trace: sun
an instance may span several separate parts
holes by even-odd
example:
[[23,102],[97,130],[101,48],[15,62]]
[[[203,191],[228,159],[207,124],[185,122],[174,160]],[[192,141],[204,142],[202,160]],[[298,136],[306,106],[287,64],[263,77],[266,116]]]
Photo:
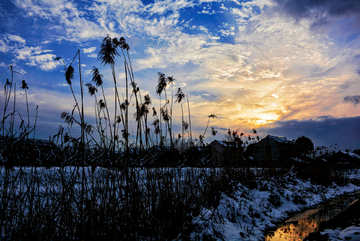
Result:
[[254,124],[257,126],[261,126],[267,124],[272,123],[278,120],[280,116],[278,114],[272,113],[260,113],[256,115],[256,120],[254,120]]

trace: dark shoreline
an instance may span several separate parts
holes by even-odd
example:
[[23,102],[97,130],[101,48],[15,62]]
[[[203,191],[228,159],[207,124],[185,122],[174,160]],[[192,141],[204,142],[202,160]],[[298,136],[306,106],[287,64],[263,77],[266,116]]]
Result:
[[[358,190],[357,192],[347,193],[340,196],[323,201],[322,202],[311,207],[304,208],[300,211],[298,211],[287,213],[289,216],[280,222],[276,223],[276,227],[265,230],[264,235],[265,238],[271,238],[272,236],[278,229],[283,228],[290,223],[298,225],[300,219],[296,221],[287,221],[295,216],[303,214],[308,211],[317,209],[318,210],[314,213],[308,215],[303,218],[310,218],[314,215],[320,214],[322,212],[327,209],[330,210],[330,207],[335,206],[334,202],[338,202],[345,201],[341,199],[360,199],[360,193]],[[326,239],[319,239],[321,240],[327,240],[325,236],[321,236],[320,232],[326,228],[322,223],[326,223],[324,221],[318,222],[319,228],[316,232],[310,232],[308,236],[303,239],[306,240],[318,240],[319,236]],[[344,209],[331,218],[326,220],[326,222],[329,222],[337,217],[347,209],[348,205]],[[316,239],[307,239],[312,237]],[[358,203],[360,204],[360,200]],[[344,222],[343,220],[340,222]],[[349,202],[352,203],[353,201]]]

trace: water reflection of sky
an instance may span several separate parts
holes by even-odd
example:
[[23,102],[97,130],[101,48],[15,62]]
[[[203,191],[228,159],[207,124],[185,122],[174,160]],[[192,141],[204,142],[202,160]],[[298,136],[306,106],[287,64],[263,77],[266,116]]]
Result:
[[357,198],[356,194],[350,196],[342,197],[331,201],[323,205],[319,205],[312,209],[306,211],[302,213],[297,213],[287,220],[274,231],[268,233],[268,235],[264,237],[266,241],[278,241],[282,240],[291,241],[297,241],[305,239],[310,233],[318,231],[319,225],[322,221],[326,221],[331,219],[347,207],[351,202]]

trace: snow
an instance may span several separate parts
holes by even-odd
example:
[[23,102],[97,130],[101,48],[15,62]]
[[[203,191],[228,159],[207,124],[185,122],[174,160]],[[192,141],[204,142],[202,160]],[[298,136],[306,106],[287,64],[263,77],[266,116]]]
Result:
[[274,140],[278,142],[289,143],[294,144],[294,141],[289,140],[285,137],[275,136],[268,135],[267,137],[269,137],[269,138]]
[[355,153],[351,152],[341,151],[342,153],[350,156],[355,158],[360,159],[360,155],[358,155]]
[[[284,221],[294,212],[298,212],[315,206],[315,205],[327,200],[360,190],[360,186],[350,183],[344,186],[340,186],[334,183],[330,186],[326,187],[319,185],[312,184],[309,180],[302,180],[297,177],[295,172],[291,169],[287,174],[281,177],[260,177],[256,179],[257,188],[250,188],[249,185],[238,183],[233,190],[223,191],[221,194],[219,203],[214,207],[203,207],[200,214],[194,218],[195,229],[190,236],[191,239],[210,237],[220,240],[264,240],[265,231],[269,228],[275,228],[277,223]],[[50,169],[25,167],[21,168],[15,167],[14,172],[21,170],[31,175],[37,175],[33,172],[47,172],[49,180],[43,180],[44,185],[51,180],[53,183],[57,172],[63,172],[70,177],[77,167],[68,167],[62,168],[54,167]],[[326,230],[322,233],[329,235],[330,240],[360,240],[360,227],[352,226],[343,230],[339,229],[333,230]],[[86,175],[100,175],[104,171],[110,171],[99,167],[91,174],[91,168],[85,168]],[[360,179],[360,171],[348,171],[349,178],[354,179]],[[196,171],[196,168],[182,168],[184,173],[190,169]],[[0,174],[6,174],[4,168],[0,168]],[[261,171],[258,167],[252,171]],[[160,168],[154,168],[154,170],[160,171]],[[296,215],[291,218],[296,221]],[[139,175],[143,175],[140,170]],[[178,176],[173,178],[182,178]]]
[[[202,228],[193,233],[191,239],[205,233],[219,240],[264,240],[264,234],[267,229],[276,227],[276,223],[283,221],[288,218],[290,213],[296,212],[310,208],[326,200],[341,196],[346,193],[352,193],[360,190],[359,186],[352,184],[341,186],[334,184],[326,188],[322,186],[311,184],[310,181],[305,181],[298,179],[290,172],[284,179],[260,179],[258,183],[260,188],[254,189],[249,189],[240,183],[236,192],[230,195],[223,193],[218,207],[211,211],[206,209],[202,211],[209,213],[201,218],[203,222]],[[338,237],[349,235],[357,235],[360,230],[353,228],[343,233],[339,233]],[[281,205],[277,206],[270,198],[271,195],[279,198]],[[359,178],[358,171],[351,176],[354,178]],[[292,218],[296,219],[296,216]]]
[[334,230],[327,229],[320,233],[323,235],[328,235],[328,240],[360,240],[360,227],[355,226],[351,226],[344,229],[338,228]]

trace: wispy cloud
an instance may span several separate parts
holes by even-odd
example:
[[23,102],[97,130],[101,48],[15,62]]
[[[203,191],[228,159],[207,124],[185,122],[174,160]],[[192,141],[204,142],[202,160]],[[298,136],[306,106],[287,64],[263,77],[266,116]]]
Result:
[[20,36],[16,35],[5,35],[2,40],[0,40],[1,45],[0,46],[0,50],[3,52],[7,52],[11,51],[15,54],[15,59],[23,61],[30,66],[36,66],[43,70],[48,71],[54,69],[60,64],[52,60],[57,56],[49,53],[53,50],[44,50],[40,47],[32,47],[26,46],[26,40]]
[[85,48],[83,49],[84,53],[93,53],[96,49],[96,47],[91,47],[89,48]]
[[99,56],[95,53],[91,53],[93,54],[88,54],[87,57],[96,58]]
[[63,1],[34,1],[30,0],[22,1],[16,0],[15,3],[18,7],[20,7],[26,11],[28,17],[31,17],[35,16],[52,21],[54,25],[55,23],[64,25],[66,32],[72,41],[80,41],[84,39],[89,39],[106,35],[108,31],[105,27],[105,29],[93,22],[86,19],[86,12],[78,9],[78,5],[74,2],[65,0]]
[[[293,0],[216,1],[164,0],[144,5],[141,0],[54,1],[15,0],[16,5],[26,13],[25,17],[46,22],[54,35],[53,39],[61,39],[60,45],[72,44],[80,47],[87,57],[97,58],[96,46],[106,34],[116,37],[124,36],[130,44],[134,70],[140,86],[154,94],[154,84],[157,72],[162,71],[169,75],[174,75],[190,98],[190,104],[197,116],[193,122],[199,125],[206,123],[208,114],[213,113],[218,115],[222,121],[214,120],[214,124],[232,129],[237,126],[255,127],[276,121],[299,120],[313,118],[319,115],[349,116],[360,115],[360,110],[353,105],[344,103],[344,98],[358,96],[360,89],[359,83],[360,46],[360,37],[358,33],[358,2],[347,0],[338,4],[339,9],[334,8],[334,1],[308,1],[300,2]],[[57,51],[49,49],[56,41],[51,40],[46,47],[35,44],[17,34],[5,34],[0,38],[0,53],[12,54],[14,60],[48,71],[58,66],[52,60]],[[92,66],[95,59],[84,58],[87,66]],[[120,79],[124,77],[121,69],[117,73]]]
[[163,14],[169,11],[176,12],[180,10],[181,9],[194,6],[196,4],[192,1],[182,0],[173,1],[169,0],[164,0],[166,1],[157,1],[153,4],[148,6],[145,10],[152,14]]
[[21,37],[17,35],[9,34],[4,34],[3,36],[2,34],[2,39],[0,39],[0,51],[5,53],[6,52],[7,52],[15,46],[24,46],[24,45],[26,42],[26,40]]
[[54,58],[57,57],[53,54],[41,54],[39,55],[29,56],[29,61],[27,64],[31,66],[36,66],[43,70],[48,71],[54,69],[59,65],[62,64],[57,61],[54,61]]
[[0,40],[0,51],[4,53],[8,51],[9,49],[5,42],[2,40]]
[[14,41],[24,44],[26,43],[26,40],[21,37],[16,35],[8,34],[7,37],[10,41]]
[[3,63],[5,62],[0,62],[0,66],[3,67],[8,67],[7,64]]

